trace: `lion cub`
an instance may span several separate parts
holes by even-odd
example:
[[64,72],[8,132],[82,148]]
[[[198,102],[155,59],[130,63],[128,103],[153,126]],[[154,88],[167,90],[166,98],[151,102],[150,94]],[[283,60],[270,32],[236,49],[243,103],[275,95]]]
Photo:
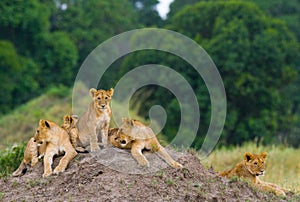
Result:
[[252,154],[248,152],[244,154],[244,160],[236,165],[235,167],[230,170],[226,171],[220,173],[220,177],[221,176],[230,178],[234,176],[240,177],[250,181],[252,183],[257,187],[263,190],[275,193],[277,195],[281,195],[285,196],[285,191],[287,191],[275,184],[262,181],[259,178],[260,175],[264,175],[265,167],[265,165],[267,154],[266,152],[262,152],[261,154]]
[[76,126],[76,124],[78,120],[78,116],[76,115],[65,115],[63,118],[63,124],[61,126],[62,128],[66,130],[66,131],[69,135],[70,140],[72,145],[76,150],[76,151],[81,152],[85,152],[85,149],[81,147],[78,147],[78,144],[80,144],[80,142],[78,134],[78,130]]
[[141,166],[145,166],[149,167],[149,163],[145,157],[142,153],[143,148],[152,152],[156,152],[170,165],[175,168],[184,168],[181,164],[173,160],[170,156],[160,144],[151,128],[148,127],[136,120],[132,120],[124,117],[121,127],[119,129],[115,128],[110,130],[110,141],[113,146],[124,149],[131,149],[131,154],[137,161]]
[[70,141],[69,136],[65,130],[53,122],[45,120],[40,120],[39,125],[36,131],[34,138],[34,142],[37,142],[38,145],[47,144],[44,159],[44,172],[43,177],[46,177],[52,174],[52,170],[51,166],[53,162],[53,157],[63,152],[65,153],[58,165],[54,170],[54,174],[55,173],[63,172],[66,168],[69,163],[77,154]]
[[110,125],[111,110],[109,104],[113,95],[114,91],[112,88],[109,90],[97,90],[91,87],[90,91],[90,95],[93,100],[89,106],[87,110],[83,115],[78,121],[76,125],[78,129],[79,133],[79,139],[82,147],[87,148],[89,145],[92,153],[100,149],[98,143],[98,138],[97,131],[99,130],[101,135],[102,143],[106,148],[107,144],[108,136],[109,123]]
[[12,175],[15,177],[19,176],[25,173],[27,169],[27,165],[30,164],[32,168],[33,167],[37,164],[38,160],[44,156],[46,149],[46,143],[39,145],[34,141],[34,137],[31,137],[26,146],[26,148],[24,152],[24,157],[18,168]]

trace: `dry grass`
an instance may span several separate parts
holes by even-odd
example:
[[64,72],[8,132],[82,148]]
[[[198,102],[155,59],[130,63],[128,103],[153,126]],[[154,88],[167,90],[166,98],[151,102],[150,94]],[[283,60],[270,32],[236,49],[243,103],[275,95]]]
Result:
[[214,151],[209,157],[202,162],[208,167],[213,166],[214,170],[217,172],[226,170],[231,169],[234,165],[243,160],[243,155],[245,152],[260,153],[265,150],[268,154],[268,158],[266,164],[266,175],[260,178],[265,181],[275,183],[296,193],[300,194],[300,149],[289,148],[280,146],[262,146],[256,147],[255,143],[247,143],[241,147],[229,148],[223,147]]

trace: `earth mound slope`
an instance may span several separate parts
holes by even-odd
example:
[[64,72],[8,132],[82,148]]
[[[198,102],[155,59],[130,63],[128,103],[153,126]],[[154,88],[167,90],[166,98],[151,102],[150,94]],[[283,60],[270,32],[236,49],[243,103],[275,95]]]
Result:
[[[219,177],[212,169],[207,169],[201,165],[199,158],[192,152],[178,152],[168,149],[171,156],[184,166],[184,169],[178,170],[168,166],[165,162],[155,154],[147,152],[144,154],[149,161],[151,166],[147,169],[139,167],[136,162],[131,156],[130,151],[109,147],[100,151],[95,154],[79,154],[70,164],[65,172],[58,175],[53,175],[47,178],[42,178],[43,170],[43,165],[41,161],[34,168],[28,168],[27,172],[21,177],[9,177],[0,179],[0,201],[110,201],[297,201],[300,197],[291,193],[285,198],[277,197],[270,193],[261,192],[253,188],[243,181],[237,180],[230,180]],[[53,168],[57,165],[61,157],[55,158]]]

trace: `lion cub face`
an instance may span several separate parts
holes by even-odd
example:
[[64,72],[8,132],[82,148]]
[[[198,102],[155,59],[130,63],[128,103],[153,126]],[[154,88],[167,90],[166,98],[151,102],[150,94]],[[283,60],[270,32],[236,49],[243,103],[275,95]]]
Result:
[[91,88],[90,91],[90,95],[92,98],[93,99],[95,108],[99,110],[104,110],[108,108],[109,106],[109,104],[113,95],[114,91],[112,88],[109,90],[97,90],[93,88]]
[[267,153],[265,152],[260,153],[262,154],[252,154],[248,152],[244,154],[244,158],[245,164],[247,168],[250,173],[257,176],[262,175],[264,175],[265,167],[265,163],[267,155]]
[[116,137],[115,136],[115,141],[121,146],[119,147],[125,148],[129,146],[132,142],[133,141],[131,137],[130,139],[130,136],[123,134],[125,133],[119,132],[118,133]]
[[51,137],[50,124],[48,121],[44,120],[40,120],[39,125],[36,130],[36,132],[34,136],[34,142],[37,142],[38,145],[42,145],[43,143],[48,141],[50,138]]
[[72,115],[66,115],[63,117],[63,121],[64,121],[62,125],[60,126],[63,128],[67,130],[69,130],[76,126],[76,124],[78,120],[78,116],[74,115],[70,116]]
[[118,148],[126,149],[130,149],[131,148],[133,139],[129,136],[124,134],[124,133],[119,130],[119,128],[113,128],[109,129],[109,140],[112,145]]

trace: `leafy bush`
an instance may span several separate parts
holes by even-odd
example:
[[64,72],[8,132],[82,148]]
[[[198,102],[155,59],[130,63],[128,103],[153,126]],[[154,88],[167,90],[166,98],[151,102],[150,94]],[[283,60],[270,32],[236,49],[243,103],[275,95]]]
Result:
[[25,141],[24,143],[8,148],[7,148],[4,150],[0,151],[0,177],[8,176],[9,175],[15,170],[16,170],[22,160],[24,155],[24,152],[26,145]]

